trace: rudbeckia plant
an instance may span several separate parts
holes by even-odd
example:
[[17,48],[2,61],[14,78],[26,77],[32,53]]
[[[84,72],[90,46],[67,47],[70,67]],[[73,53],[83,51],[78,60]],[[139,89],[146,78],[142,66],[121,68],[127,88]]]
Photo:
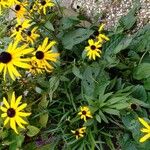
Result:
[[[107,14],[109,7],[104,14],[99,14],[95,17],[86,16],[82,7],[76,11],[61,5],[61,1],[55,0],[0,0],[0,149],[5,150],[90,150],[149,150],[150,140],[150,72],[150,46],[149,42],[150,32],[150,27],[146,20],[142,22],[145,23],[142,28],[138,28],[138,22],[142,20],[137,17],[143,12],[139,10],[146,5],[139,6],[141,1],[133,0],[131,10],[124,16],[120,17],[119,21],[111,27],[108,23],[111,19]],[[123,1],[109,2],[116,7]]]

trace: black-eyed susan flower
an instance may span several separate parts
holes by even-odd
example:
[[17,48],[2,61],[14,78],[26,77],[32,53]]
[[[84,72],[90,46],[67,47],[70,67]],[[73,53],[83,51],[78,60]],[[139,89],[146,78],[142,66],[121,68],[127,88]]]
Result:
[[43,68],[39,68],[36,61],[35,60],[31,60],[30,62],[30,66],[31,66],[29,69],[29,71],[30,73],[36,75],[34,74],[39,74],[43,73]]
[[38,1],[34,1],[34,3],[31,3],[30,8],[30,14],[32,14],[34,12],[38,12],[39,10],[39,5]]
[[96,41],[96,43],[93,39],[89,39],[88,42],[89,44],[90,45],[85,47],[86,54],[89,58],[90,59],[91,59],[95,60],[97,56],[98,57],[101,57],[101,53],[102,53],[100,49],[102,45],[101,43]]
[[99,33],[96,38],[97,38],[97,40],[101,43],[103,43],[105,41],[109,41],[110,39],[103,33],[102,32],[104,28],[104,24],[102,24],[99,26],[98,33]]
[[81,107],[80,108],[80,112],[77,114],[80,115],[81,119],[84,119],[82,120],[87,121],[87,118],[93,118],[90,110],[89,107],[85,106]]
[[55,5],[53,1],[52,3],[52,0],[40,0],[39,5],[39,9],[40,11],[41,9],[46,16],[46,9],[49,7],[53,7]]
[[50,42],[48,41],[48,37],[46,37],[43,42],[41,46],[40,44],[39,46],[35,52],[33,53],[34,57],[33,55],[32,60],[35,60],[37,62],[37,66],[40,68],[42,68],[46,70],[47,72],[51,72],[53,68],[53,66],[48,62],[56,62],[59,55],[59,53],[54,52],[51,50],[50,50],[52,46],[54,46],[56,43],[56,41],[52,41]]
[[10,43],[6,51],[4,51],[0,53],[0,72],[3,72],[4,81],[5,80],[7,72],[8,72],[10,76],[14,81],[16,77],[21,77],[21,74],[17,71],[16,67],[24,68],[25,69],[29,69],[30,67],[30,66],[27,62],[31,61],[30,60],[29,58],[23,58],[24,55],[31,53],[34,49],[32,48],[28,48],[27,45],[23,45],[19,47],[17,47],[18,45],[18,41],[13,42],[15,43]]
[[33,45],[35,40],[39,37],[41,36],[35,32],[37,32],[36,29],[37,31],[37,27],[34,27],[31,31],[29,30],[26,31],[26,39],[25,40]]
[[19,20],[18,19],[18,23],[17,23],[12,31],[12,33],[11,38],[12,36],[15,40],[20,41],[24,40],[23,33],[24,31],[25,33],[25,30],[31,26],[30,21],[31,20],[24,20],[23,22]]
[[76,137],[76,139],[78,139],[82,137],[84,137],[85,131],[86,131],[86,127],[81,127],[83,128],[79,128],[75,130],[71,130],[71,131]]
[[[5,97],[3,97],[3,104],[0,108],[3,112],[1,115],[2,118],[5,118],[4,125],[5,127],[10,121],[10,127],[18,134],[17,128],[17,124],[20,128],[25,129],[24,124],[25,126],[25,124],[29,124],[22,118],[25,117],[29,116],[32,114],[30,113],[24,112],[23,109],[27,107],[27,103],[25,103],[21,104],[22,95],[21,97],[20,95],[17,99],[15,96],[15,92],[13,92],[12,95],[10,102],[7,101]],[[24,125],[22,125],[23,123]],[[4,105],[6,106],[3,106]]]
[[25,19],[25,15],[26,16],[28,11],[27,11],[26,7],[28,6],[27,2],[17,2],[15,6],[14,7],[15,13],[18,21],[19,20]]
[[140,141],[141,143],[146,141],[146,140],[150,138],[150,125],[143,119],[139,117],[138,119],[140,122],[145,128],[142,128],[141,131],[142,132],[147,134],[141,138],[140,137]]

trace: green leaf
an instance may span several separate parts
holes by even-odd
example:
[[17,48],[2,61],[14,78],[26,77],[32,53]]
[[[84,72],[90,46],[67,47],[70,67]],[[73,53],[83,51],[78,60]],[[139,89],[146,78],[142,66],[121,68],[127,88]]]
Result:
[[101,118],[102,118],[104,122],[108,123],[108,120],[107,119],[101,110],[99,110],[99,114]]
[[60,81],[60,79],[58,77],[54,76],[50,78],[49,83],[49,88],[48,92],[49,92],[50,101],[52,101],[53,97],[52,99],[53,95],[54,91],[55,92],[59,85]]
[[48,113],[44,113],[46,114],[41,115],[39,120],[39,124],[40,123],[42,127],[46,127],[48,121],[48,117],[49,117]]
[[101,122],[101,118],[97,113],[96,115],[96,119],[100,124]]
[[140,2],[139,1],[137,2],[133,5],[133,7],[126,16],[121,17],[120,21],[119,19],[119,24],[124,30],[128,30],[131,29],[136,22],[137,18],[135,15],[137,11],[138,9],[139,11],[140,6]]
[[130,44],[132,40],[132,39],[131,35],[130,37],[126,37],[122,39],[118,45],[114,48],[113,53],[116,54],[120,52],[122,50],[126,49]]
[[51,22],[49,21],[47,21],[44,26],[48,29],[52,31],[54,31],[55,30]]
[[72,71],[74,75],[81,79],[82,79],[82,74],[81,74],[79,69],[74,65]]
[[144,87],[146,90],[150,90],[150,77],[145,80],[144,81]]
[[116,104],[109,106],[112,108],[114,108],[118,110],[124,109],[129,107],[129,104],[127,103],[122,103],[124,102],[121,103],[120,101],[120,104]]
[[80,20],[76,17],[78,16],[72,16],[68,17],[63,17],[60,21],[60,29],[65,30],[66,30],[80,23]]
[[134,37],[131,43],[129,48],[133,50],[134,51],[139,52],[150,51],[150,41],[149,43],[150,39],[150,25],[149,23],[146,25],[136,33],[135,32]]
[[27,129],[28,129],[27,134],[29,137],[32,137],[38,134],[40,131],[37,127],[29,125],[28,124]]
[[132,93],[132,96],[135,98],[145,102],[147,99],[147,94],[144,87],[142,85],[138,85],[140,86],[137,86],[136,90]]
[[109,114],[115,115],[119,116],[119,111],[114,109],[108,108],[103,108],[103,111]]
[[133,77],[138,80],[145,79],[149,77],[150,77],[150,63],[143,63],[139,65],[138,65],[134,71],[133,73]]
[[68,32],[65,34],[64,35],[62,38],[62,42],[64,46],[65,49],[67,49],[71,50],[73,47],[74,46],[88,39],[91,34],[93,34],[94,31],[89,29],[80,28],[78,29],[77,30]]

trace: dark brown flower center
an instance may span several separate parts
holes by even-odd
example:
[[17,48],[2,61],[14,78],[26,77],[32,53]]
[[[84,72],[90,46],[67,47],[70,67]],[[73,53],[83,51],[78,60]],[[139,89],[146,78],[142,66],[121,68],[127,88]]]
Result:
[[91,47],[92,50],[95,50],[96,48],[95,44],[94,46],[93,44]]
[[133,104],[130,105],[130,106],[132,110],[136,110],[137,109],[137,105],[133,103]]
[[36,58],[39,59],[43,59],[44,57],[44,53],[41,51],[37,51],[36,54]]
[[79,131],[76,130],[75,133],[75,135],[79,135],[80,134]]
[[41,5],[43,5],[43,7],[46,3],[46,1],[41,1]]
[[15,116],[16,112],[13,108],[9,108],[7,111],[7,116],[11,118],[13,118]]
[[23,27],[21,25],[20,26],[19,24],[16,28],[16,31],[20,31],[18,30]]
[[27,31],[27,35],[30,36],[31,36],[31,31]]
[[86,111],[82,111],[82,114],[85,115],[86,115]]
[[21,7],[20,5],[16,5],[15,8],[16,11],[18,11],[22,8]]
[[0,62],[7,64],[7,63],[11,61],[12,57],[10,53],[6,52],[2,52],[0,55]]

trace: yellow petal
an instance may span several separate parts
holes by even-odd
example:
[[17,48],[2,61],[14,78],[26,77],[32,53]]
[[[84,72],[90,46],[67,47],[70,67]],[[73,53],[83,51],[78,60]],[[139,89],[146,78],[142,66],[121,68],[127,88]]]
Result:
[[0,71],[1,73],[4,67],[4,64],[0,63]]
[[10,121],[10,126],[18,135],[18,132],[16,128],[16,123],[14,118],[11,118]]
[[10,104],[11,108],[15,108],[15,92],[13,92],[12,94],[11,103],[10,101],[11,105]]
[[107,41],[111,40],[106,36],[107,35],[102,34],[98,35],[103,39]]
[[71,131],[73,134],[77,131],[72,130]]
[[22,117],[17,116],[16,119],[17,121],[23,124],[28,124],[26,121],[21,118]]
[[8,65],[8,71],[10,76],[14,81],[15,79],[15,77],[11,69],[10,65]]
[[9,66],[11,67],[11,70],[16,77],[21,77],[21,75],[13,65]]
[[141,143],[146,141],[146,140],[150,138],[150,133],[148,134],[147,134],[140,139],[140,141]]
[[26,63],[21,62],[17,61],[19,62],[14,62],[14,65],[21,68],[27,68],[27,69],[31,67],[32,66]]
[[25,127],[20,123],[18,119],[16,119],[16,123],[17,123],[19,127],[25,129]]
[[3,97],[3,101],[4,105],[8,108],[10,107],[8,102],[7,101],[5,97]]
[[30,116],[32,114],[30,113],[22,112],[18,112],[17,114],[22,117]]
[[91,39],[88,40],[89,45],[93,45],[94,43],[95,42]]
[[104,28],[105,25],[102,23],[99,28],[98,31],[101,32]]
[[4,81],[6,80],[6,76],[7,68],[6,63],[4,67],[4,71],[3,75]]
[[7,117],[7,113],[4,113],[2,114],[1,115],[2,118]]
[[0,108],[3,112],[7,112],[7,108],[6,108],[2,106]]
[[17,108],[18,113],[21,109],[22,111],[26,106],[27,108],[27,103],[25,103],[21,105]]
[[17,108],[20,103],[20,102],[22,98],[22,96],[20,96],[16,99],[15,108]]
[[8,123],[10,119],[11,118],[7,117],[4,122],[4,126],[6,126],[7,122]]
[[56,44],[56,41],[51,41],[46,47],[43,51],[45,52],[50,49],[50,48]]
[[138,120],[139,118],[139,120],[143,125],[144,126],[148,129],[150,129],[150,127],[147,122],[143,119],[139,117]]
[[142,127],[141,132],[146,133],[150,133],[150,130],[146,128],[143,128]]
[[43,42],[41,49],[42,47],[42,49],[39,50],[45,50],[43,48],[45,48],[48,42],[48,37],[46,37]]

